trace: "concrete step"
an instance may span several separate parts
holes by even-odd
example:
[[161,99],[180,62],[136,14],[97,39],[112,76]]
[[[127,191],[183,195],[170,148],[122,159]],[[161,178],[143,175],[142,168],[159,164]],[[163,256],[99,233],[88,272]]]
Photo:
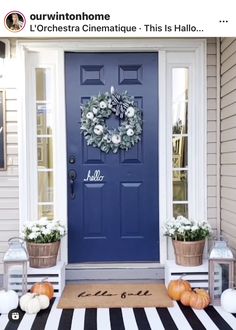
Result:
[[83,264],[70,264],[66,265],[66,281],[77,281],[104,280],[164,280],[164,266],[158,263],[136,263],[128,264],[130,263],[108,264],[98,264],[94,263],[90,264],[85,263]]

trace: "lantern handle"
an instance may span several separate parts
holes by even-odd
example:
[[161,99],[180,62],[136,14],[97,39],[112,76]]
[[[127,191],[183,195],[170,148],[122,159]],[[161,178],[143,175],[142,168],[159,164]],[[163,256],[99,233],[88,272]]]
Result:
[[10,237],[12,238],[8,239],[8,243],[10,243],[14,241],[15,239],[15,241],[18,240],[22,246],[24,244],[24,240],[20,237],[14,236],[16,237]]
[[225,243],[228,247],[228,240],[223,237],[225,236],[221,235],[218,235],[220,236],[213,236],[213,241],[212,239],[213,243],[214,246],[215,242],[225,242]]
[[228,242],[229,241],[224,238],[224,235],[215,235],[217,236],[213,236],[213,240],[216,241],[225,241],[227,244]]

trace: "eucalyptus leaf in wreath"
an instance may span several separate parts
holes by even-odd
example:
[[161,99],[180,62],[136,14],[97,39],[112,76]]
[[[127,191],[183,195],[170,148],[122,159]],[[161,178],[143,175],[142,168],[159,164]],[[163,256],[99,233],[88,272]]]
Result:
[[[106,153],[112,152],[117,153],[119,149],[128,150],[141,140],[142,126],[142,116],[141,111],[134,103],[134,98],[128,95],[127,90],[121,94],[114,91],[111,87],[111,93],[107,92],[91,97],[90,100],[81,106],[82,115],[81,118],[81,131],[87,141],[87,145],[100,148],[100,150]],[[121,125],[117,128],[109,128],[105,121],[113,115],[117,116],[117,120],[121,120]]]

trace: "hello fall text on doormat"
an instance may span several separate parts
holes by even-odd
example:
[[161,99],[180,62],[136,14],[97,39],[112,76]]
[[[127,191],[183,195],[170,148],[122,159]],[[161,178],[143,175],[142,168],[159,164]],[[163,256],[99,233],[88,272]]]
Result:
[[102,308],[129,307],[133,308],[138,307],[173,307],[173,302],[168,296],[166,288],[163,284],[147,284],[141,283],[139,284],[70,284],[66,286],[59,301],[58,308],[68,309],[73,308]]

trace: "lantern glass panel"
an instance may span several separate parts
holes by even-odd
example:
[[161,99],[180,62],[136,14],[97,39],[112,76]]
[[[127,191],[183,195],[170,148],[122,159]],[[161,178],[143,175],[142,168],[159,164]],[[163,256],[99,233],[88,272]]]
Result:
[[24,295],[27,291],[27,261],[22,261],[24,262],[4,262],[4,289],[7,290],[13,290],[17,292],[19,296]]
[[19,295],[27,292],[27,268],[28,254],[24,246],[24,241],[18,237],[14,237],[8,240],[9,247],[5,254],[3,258],[4,274],[4,286],[5,290],[14,289]]
[[214,268],[214,279],[215,277],[214,286],[214,299],[220,299],[222,292],[230,287],[230,277],[229,264],[219,263],[215,263]]
[[234,270],[234,259],[229,260],[225,259],[214,260],[210,259],[209,262],[209,291],[212,305],[220,305],[220,300],[222,292],[229,288],[233,288]]

